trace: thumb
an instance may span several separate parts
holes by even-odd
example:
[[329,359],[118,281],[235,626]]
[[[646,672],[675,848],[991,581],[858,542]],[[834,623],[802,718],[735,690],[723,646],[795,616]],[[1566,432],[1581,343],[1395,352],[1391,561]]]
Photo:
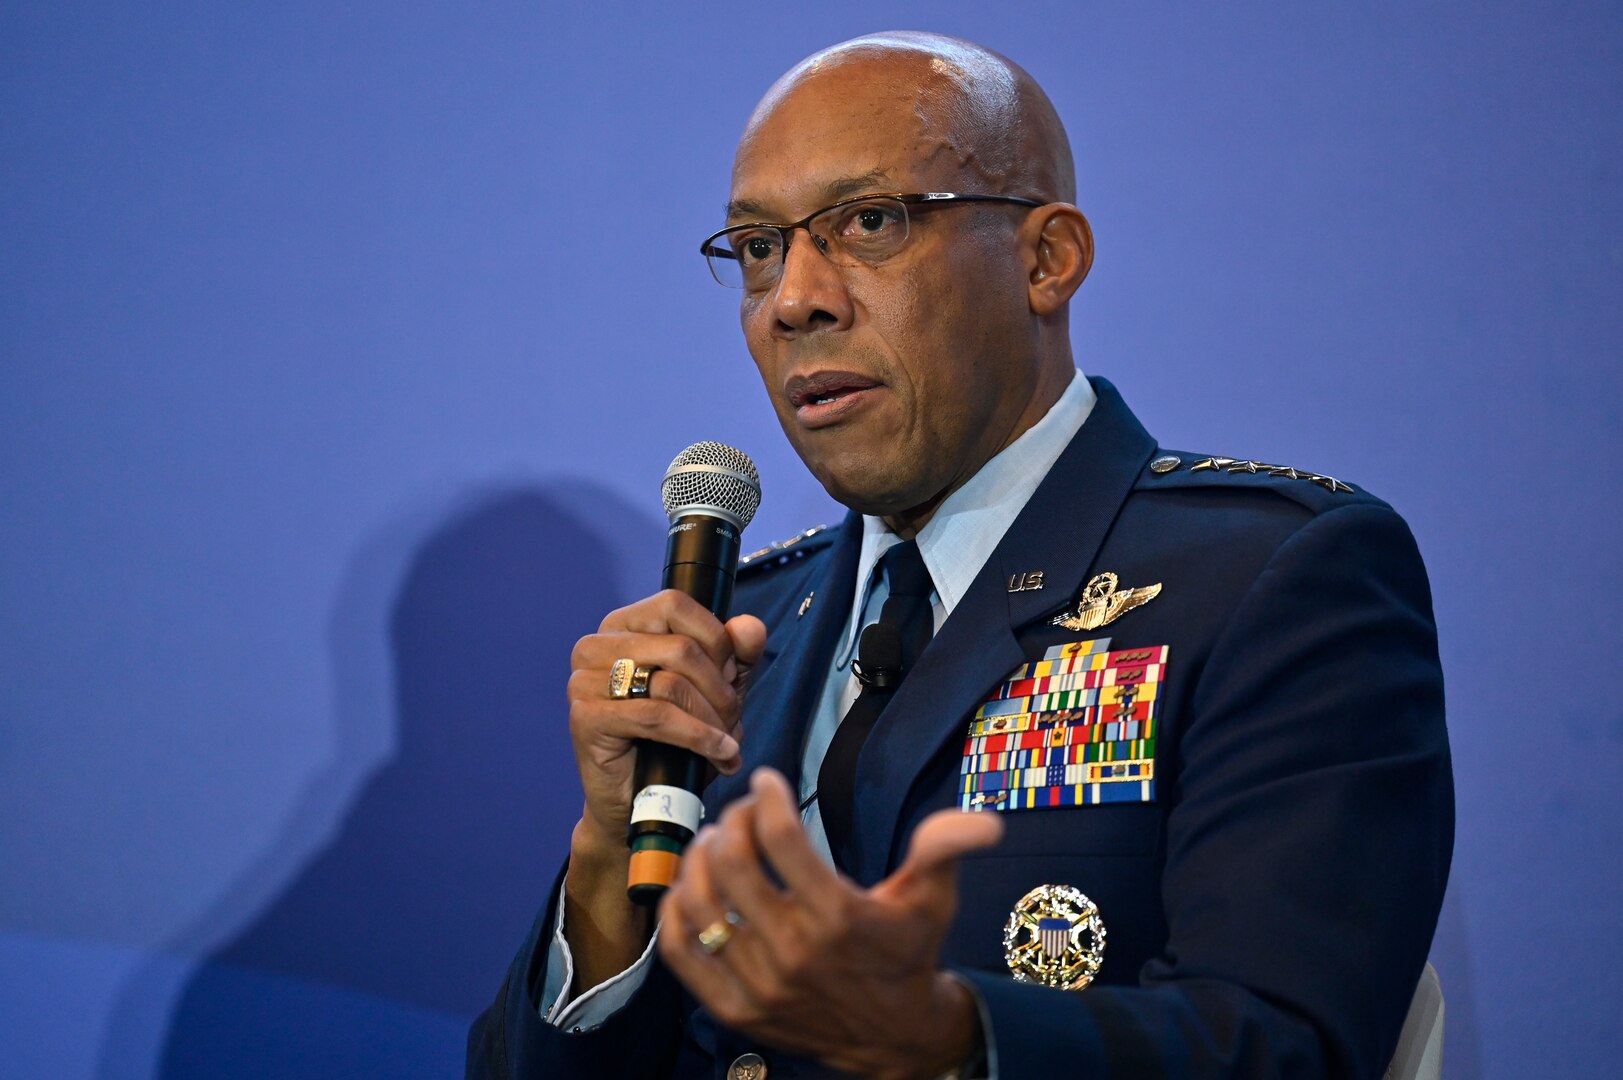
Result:
[[765,624],[756,616],[744,614],[729,619],[724,625],[732,644],[735,655],[740,665],[747,667],[758,661],[765,647],[767,636]]
[[917,901],[933,899],[955,902],[957,863],[965,854],[993,846],[1003,837],[1003,823],[996,813],[968,812],[950,809],[936,812],[925,819],[913,833],[905,860],[895,873],[880,886],[897,898]]

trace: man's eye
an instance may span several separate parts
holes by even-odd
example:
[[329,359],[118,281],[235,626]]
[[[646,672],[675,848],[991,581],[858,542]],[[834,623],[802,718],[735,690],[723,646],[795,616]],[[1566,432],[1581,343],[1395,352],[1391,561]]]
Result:
[[840,241],[848,245],[862,245],[861,250],[867,251],[875,244],[890,244],[905,234],[904,216],[900,208],[880,203],[857,204],[845,209],[839,221],[838,236]]
[[765,236],[757,235],[748,237],[742,240],[737,249],[737,253],[740,261],[746,264],[768,260],[776,256],[777,244],[775,240]]
[[860,231],[873,232],[883,229],[890,222],[890,216],[884,211],[878,208],[869,207],[860,210],[855,217],[855,223]]

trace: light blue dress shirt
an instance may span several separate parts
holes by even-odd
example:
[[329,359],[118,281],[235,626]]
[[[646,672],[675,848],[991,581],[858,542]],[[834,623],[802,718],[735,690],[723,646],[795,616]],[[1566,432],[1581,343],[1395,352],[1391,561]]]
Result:
[[[1039,484],[1093,410],[1097,395],[1079,370],[1065,391],[1042,419],[984,465],[971,479],[947,497],[915,539],[935,587],[932,597],[935,629],[940,629]],[[874,571],[883,552],[902,540],[878,518],[865,515],[855,594],[850,616],[808,730],[802,753],[799,793],[803,821],[812,846],[832,862],[815,794],[821,762],[840,722],[861,689],[851,667],[861,629],[878,620],[889,587]],[[540,1013],[549,1023],[578,1030],[598,1026],[628,1000],[642,982],[653,955],[653,941],[633,966],[570,1000],[573,964],[563,931],[564,904],[560,902],[544,974]]]

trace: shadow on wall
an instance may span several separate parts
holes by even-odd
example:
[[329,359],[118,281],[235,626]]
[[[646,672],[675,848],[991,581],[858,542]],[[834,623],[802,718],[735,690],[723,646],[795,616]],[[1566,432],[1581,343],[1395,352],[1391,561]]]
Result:
[[[192,970],[166,1018],[154,1014],[162,964],[129,986],[102,1050],[102,1080],[148,1074],[171,1080],[224,1077],[444,1076],[459,1073],[466,1023],[492,1000],[508,963],[554,881],[580,801],[564,709],[570,650],[610,610],[628,601],[618,568],[637,557],[652,581],[663,533],[655,521],[594,486],[565,484],[489,495],[450,517],[413,554],[387,615],[392,686],[373,678],[373,695],[392,695],[397,750],[362,789],[328,846],[278,876],[287,886],[255,904],[253,888],[238,888],[211,917],[223,921],[259,914]],[[370,680],[345,664],[363,664],[368,643],[345,639],[347,628],[378,627],[378,612],[345,611],[343,599],[335,616],[341,728],[353,732],[355,709],[377,709],[354,694]],[[279,847],[309,850],[310,814],[301,809]],[[161,1041],[155,1070],[133,1069],[128,1052]],[[614,526],[612,542],[581,519],[579,508]],[[224,937],[203,927],[176,948],[196,951],[199,936]],[[351,601],[368,590],[345,589]]]

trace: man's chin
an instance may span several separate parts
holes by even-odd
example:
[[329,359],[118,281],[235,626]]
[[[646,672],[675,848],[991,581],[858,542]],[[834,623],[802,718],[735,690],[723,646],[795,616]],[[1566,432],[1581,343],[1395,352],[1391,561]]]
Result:
[[910,515],[913,510],[929,500],[928,496],[919,496],[917,483],[904,486],[896,483],[901,466],[876,465],[870,459],[845,467],[826,465],[819,462],[805,461],[809,469],[833,499],[857,513],[887,519]]

